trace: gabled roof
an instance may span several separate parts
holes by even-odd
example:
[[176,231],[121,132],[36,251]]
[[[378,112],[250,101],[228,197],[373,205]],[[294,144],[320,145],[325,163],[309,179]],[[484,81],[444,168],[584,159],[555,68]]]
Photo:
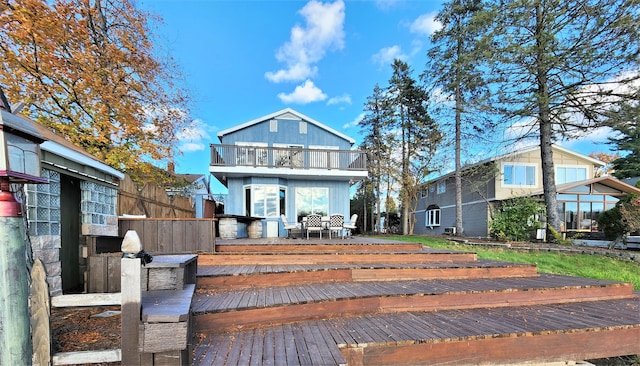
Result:
[[[558,193],[569,192],[574,188],[593,184],[598,183],[612,188],[626,193],[631,193],[640,194],[640,188],[637,188],[615,178],[610,176],[604,176],[600,177],[574,182],[562,184],[556,186],[556,190]],[[535,193],[542,194],[542,191]]]
[[[475,167],[481,166],[488,163],[503,160],[516,156],[538,150],[540,146],[530,146],[514,151],[508,153],[485,159],[476,163],[464,166],[461,171],[465,171]],[[595,166],[605,166],[606,163],[588,156],[562,147],[557,145],[552,145],[552,149],[560,151],[574,156],[581,159],[586,160],[593,164]],[[428,181],[432,182],[436,181],[453,176],[454,172],[450,172]]]
[[280,119],[299,120],[303,120],[329,132],[346,140],[352,145],[356,142],[354,139],[311,118],[296,111],[290,108],[286,108],[258,118],[257,118],[227,129],[218,132],[217,136],[222,142],[222,137],[226,135],[245,128],[249,127],[258,123],[277,118]]

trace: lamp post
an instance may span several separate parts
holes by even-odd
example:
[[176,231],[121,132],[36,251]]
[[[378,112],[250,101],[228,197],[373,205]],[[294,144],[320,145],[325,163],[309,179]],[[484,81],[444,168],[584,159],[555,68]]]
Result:
[[30,365],[32,361],[32,347],[30,329],[30,320],[28,304],[29,290],[29,277],[26,254],[26,232],[22,217],[22,205],[16,200],[11,184],[38,183],[47,183],[46,179],[40,178],[40,155],[39,144],[44,141],[40,134],[28,121],[11,113],[6,99],[0,89],[2,100],[0,112],[0,365]]

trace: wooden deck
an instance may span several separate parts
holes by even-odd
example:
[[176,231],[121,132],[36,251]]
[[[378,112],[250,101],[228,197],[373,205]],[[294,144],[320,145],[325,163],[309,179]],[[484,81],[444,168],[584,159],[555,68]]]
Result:
[[197,338],[193,354],[193,365],[325,365],[516,364],[524,362],[570,361],[640,353],[640,300],[631,285],[573,277],[538,274],[535,266],[479,260],[471,253],[459,253],[411,246],[394,242],[373,242],[358,238],[320,242],[290,239],[235,240],[230,243],[217,242],[218,254],[199,256],[197,288],[192,307]]

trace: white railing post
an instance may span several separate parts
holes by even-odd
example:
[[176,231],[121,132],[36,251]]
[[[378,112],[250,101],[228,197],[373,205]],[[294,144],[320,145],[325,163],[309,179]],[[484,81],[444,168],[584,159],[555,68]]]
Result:
[[122,357],[121,360],[121,365],[141,365],[141,354],[139,346],[139,333],[141,318],[141,259],[135,256],[142,251],[141,241],[135,231],[130,230],[126,234],[123,240],[122,247],[123,256],[121,260],[121,350]]

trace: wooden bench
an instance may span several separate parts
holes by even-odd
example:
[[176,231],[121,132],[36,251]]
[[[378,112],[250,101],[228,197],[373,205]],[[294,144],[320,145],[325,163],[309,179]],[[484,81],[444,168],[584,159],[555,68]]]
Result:
[[[186,358],[190,357],[191,346],[189,339],[192,330],[191,303],[195,290],[195,284],[186,284],[182,290],[158,290],[142,292],[142,313],[141,317],[142,329],[140,342],[143,353],[157,353],[177,351],[187,351]],[[183,352],[174,352],[177,357]]]
[[191,365],[192,331],[191,303],[195,290],[197,263],[197,255],[160,255],[153,257],[152,262],[142,266],[140,258],[122,258],[121,268],[122,274],[122,337],[121,344],[123,365]]

